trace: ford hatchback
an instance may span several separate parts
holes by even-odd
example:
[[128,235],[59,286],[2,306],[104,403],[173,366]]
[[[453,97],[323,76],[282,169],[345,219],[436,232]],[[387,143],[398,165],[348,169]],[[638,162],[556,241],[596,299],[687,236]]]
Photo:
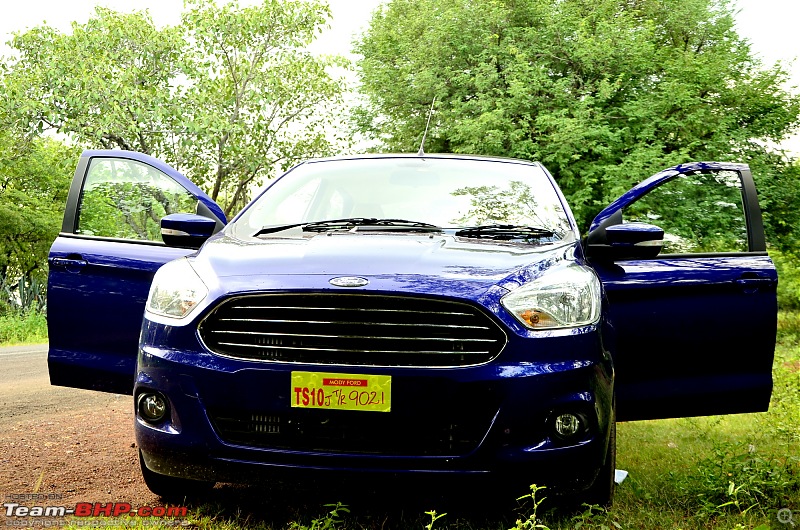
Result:
[[764,411],[769,405],[776,324],[776,270],[767,255],[760,210],[750,170],[745,164],[691,163],[665,170],[640,183],[598,214],[583,238],[563,196],[546,168],[526,161],[450,155],[380,155],[307,160],[276,179],[231,222],[209,197],[177,171],[150,156],[124,151],[85,151],[80,159],[68,197],[62,229],[49,254],[49,369],[52,384],[132,395],[142,474],[150,490],[164,496],[192,494],[219,482],[267,481],[274,472],[432,474],[456,477],[481,476],[505,482],[546,484],[580,493],[589,502],[609,504],[614,488],[616,421]]

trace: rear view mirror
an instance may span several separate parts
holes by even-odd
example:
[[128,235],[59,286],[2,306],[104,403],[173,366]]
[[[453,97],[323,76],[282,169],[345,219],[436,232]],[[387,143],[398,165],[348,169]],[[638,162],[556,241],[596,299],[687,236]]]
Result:
[[664,230],[658,227],[647,223],[632,222],[632,223],[617,224],[606,227],[602,238],[597,234],[590,233],[588,238],[586,252],[588,257],[612,261],[632,259],[647,259],[657,257],[663,247]]
[[161,219],[161,233],[164,243],[169,246],[198,249],[214,232],[217,222],[212,219],[194,214],[177,213],[179,214],[170,214]]

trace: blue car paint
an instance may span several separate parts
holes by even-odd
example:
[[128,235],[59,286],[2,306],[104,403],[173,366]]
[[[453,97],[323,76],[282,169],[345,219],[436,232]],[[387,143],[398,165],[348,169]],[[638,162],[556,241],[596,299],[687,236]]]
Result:
[[[393,376],[393,403],[404,404],[394,411],[395,415],[415,417],[437,399],[466,385],[473,385],[475,393],[488,393],[491,388],[504,397],[486,417],[482,442],[467,454],[447,454],[419,459],[410,455],[359,455],[355,458],[336,453],[242,447],[215,436],[208,409],[236,407],[239,411],[282,413],[290,412],[290,373],[296,366],[224,358],[210,353],[198,341],[195,325],[172,327],[167,334],[161,325],[144,320],[135,393],[158,389],[170,397],[176,418],[160,427],[137,421],[137,441],[151,470],[172,475],[180,465],[182,475],[198,479],[241,479],[242,473],[257,474],[267,468],[323,468],[331,470],[353,470],[479,474],[533,467],[552,484],[557,483],[563,466],[583,461],[583,484],[591,483],[605,448],[608,416],[611,408],[612,368],[601,342],[597,326],[565,330],[533,332],[524,328],[498,304],[507,290],[498,284],[518,285],[522,278],[534,278],[547,268],[574,257],[577,242],[544,252],[524,245],[485,243],[460,244],[448,236],[407,235],[403,237],[357,234],[316,235],[302,241],[269,241],[262,245],[243,245],[224,235],[209,242],[191,264],[204,277],[211,274],[221,279],[206,298],[215,301],[251,292],[343,291],[327,283],[329,278],[352,270],[354,261],[369,248],[379,257],[359,267],[359,275],[371,281],[363,292],[387,295],[400,292],[426,296],[432,293],[459,301],[471,301],[489,310],[509,333],[502,360],[474,367],[424,369],[359,365],[357,372]],[[551,410],[578,406],[590,411],[595,433],[566,451],[546,435],[546,423]],[[513,443],[516,434],[536,426],[538,436]],[[329,371],[330,365],[307,364],[301,370]],[[270,271],[256,272],[269,255]],[[535,355],[528,346],[531,338],[539,343]],[[202,322],[208,308],[193,317]],[[382,244],[382,240],[396,240],[395,246]],[[264,389],[279,389],[266,396]]]
[[[141,318],[151,277],[160,264],[192,251],[149,244],[97,241],[63,232],[53,245],[50,260],[73,260],[51,269],[50,286],[51,379],[54,384],[128,392],[135,379],[135,395],[154,389],[164,393],[170,401],[170,417],[157,426],[136,418],[136,437],[148,468],[159,473],[199,479],[238,480],[279,468],[477,474],[528,471],[550,483],[591,484],[606,453],[615,390],[621,419],[764,410],[768,404],[775,316],[775,269],[762,249],[740,256],[698,256],[592,264],[607,292],[600,323],[575,329],[531,331],[525,328],[500,305],[501,296],[565,262],[586,263],[584,246],[576,240],[548,248],[501,242],[463,242],[447,234],[408,234],[402,237],[371,234],[319,234],[249,243],[232,238],[226,231],[213,237],[189,261],[209,287],[209,294],[185,325],[171,326]],[[201,341],[196,327],[221,300],[255,292],[336,292],[330,277],[355,274],[371,282],[360,292],[388,295],[400,293],[469,303],[480,308],[505,331],[507,343],[498,357],[477,366],[427,368],[358,366],[355,373],[392,375],[397,389],[395,414],[399,422],[410,422],[444,395],[470,395],[486,408],[475,446],[458,454],[371,454],[253,446],[224,440],[213,426],[214,411],[224,409],[247,413],[291,413],[290,374],[291,370],[328,371],[332,365],[273,363],[213,355]],[[598,216],[591,228],[597,231],[623,207],[659,184],[688,171],[706,168],[745,170],[745,165],[697,164],[679,166],[655,175],[618,199]],[[553,437],[548,423],[558,410],[581,410],[591,427],[579,441],[565,445]],[[736,324],[736,316],[751,311],[753,333],[726,341],[719,333]],[[214,212],[222,214],[203,193],[176,172],[147,158],[135,159],[154,165],[180,182]],[[707,318],[705,331],[698,318],[674,325],[663,316],[685,316],[688,306],[690,314]],[[97,303],[106,321],[78,309]],[[126,152],[95,151],[83,156],[136,156]],[[141,333],[137,368],[133,363],[136,347],[132,332]],[[577,236],[574,220],[559,190],[559,196]],[[696,351],[710,352],[708,359],[697,358]]]
[[[595,266],[609,298],[608,319],[614,323],[617,342],[615,346],[616,388],[619,406],[618,415],[622,420],[740,412],[756,412],[766,409],[772,389],[771,369],[775,338],[777,308],[774,293],[777,275],[768,256],[731,256],[622,261],[611,267]],[[748,281],[766,280],[766,289],[748,287]]]
[[[164,263],[190,254],[193,250],[177,248],[141,241],[114,240],[74,234],[77,220],[77,206],[86,172],[92,159],[116,158],[137,161],[154,167],[173,179],[198,199],[222,227],[227,221],[222,209],[191,181],[168,165],[153,157],[138,152],[115,150],[87,150],[82,153],[70,191],[62,230],[51,247],[48,260],[50,270],[48,278],[48,315],[58,315],[48,319],[49,350],[48,363],[52,384],[120,393],[132,393],[137,346],[145,303],[154,272]],[[86,366],[92,367],[93,372],[87,372]]]
[[[135,245],[135,253],[131,252],[131,244],[124,242],[70,237],[61,234],[52,245],[49,256],[48,303],[49,367],[52,384],[70,386],[120,393],[131,393],[133,384],[132,375],[135,371],[136,346],[140,332],[145,303],[153,276],[158,268],[165,263],[189,254],[191,250],[144,244]],[[64,267],[58,265],[58,261],[67,259],[81,264]],[[95,372],[87,373],[86,366],[91,366]]]
[[618,261],[614,265],[598,263],[595,267],[610,301],[608,317],[613,323],[618,340],[615,345],[616,385],[619,418],[627,420],[763,411],[768,406],[772,387],[771,371],[777,323],[777,272],[766,252],[761,216],[749,167],[743,163],[697,162],[680,165],[660,172],[635,186],[600,212],[591,224],[590,233],[602,233],[605,225],[616,222],[620,211],[661,184],[688,173],[706,170],[736,171],[742,175],[745,212],[749,229],[749,252],[684,256],[661,255],[656,259]]

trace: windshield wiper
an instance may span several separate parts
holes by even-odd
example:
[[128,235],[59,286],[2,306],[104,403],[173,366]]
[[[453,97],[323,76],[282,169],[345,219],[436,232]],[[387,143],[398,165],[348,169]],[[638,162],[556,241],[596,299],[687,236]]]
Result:
[[408,231],[421,232],[442,231],[440,227],[429,223],[399,219],[365,218],[350,218],[346,219],[315,222],[309,223],[303,226],[303,231],[324,231],[334,229],[363,229],[371,231]]
[[421,232],[441,231],[441,227],[428,223],[398,219],[388,219],[357,217],[349,218],[271,226],[265,226],[252,236],[256,237],[264,234],[274,233],[298,227],[307,232],[322,232],[330,230],[349,230],[355,228],[362,228],[372,231],[408,231]]
[[455,236],[480,239],[509,240],[553,238],[557,235],[552,230],[541,228],[521,225],[503,224],[493,224],[472,227],[468,227],[460,229],[455,232]]

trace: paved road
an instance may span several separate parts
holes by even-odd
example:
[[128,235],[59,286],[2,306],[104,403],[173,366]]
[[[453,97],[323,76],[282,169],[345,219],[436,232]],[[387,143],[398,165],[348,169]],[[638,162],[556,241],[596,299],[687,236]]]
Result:
[[55,413],[80,410],[130,399],[130,397],[90,391],[50,386],[47,364],[47,344],[24,346],[0,347],[0,431],[20,419],[31,419],[48,416]]

